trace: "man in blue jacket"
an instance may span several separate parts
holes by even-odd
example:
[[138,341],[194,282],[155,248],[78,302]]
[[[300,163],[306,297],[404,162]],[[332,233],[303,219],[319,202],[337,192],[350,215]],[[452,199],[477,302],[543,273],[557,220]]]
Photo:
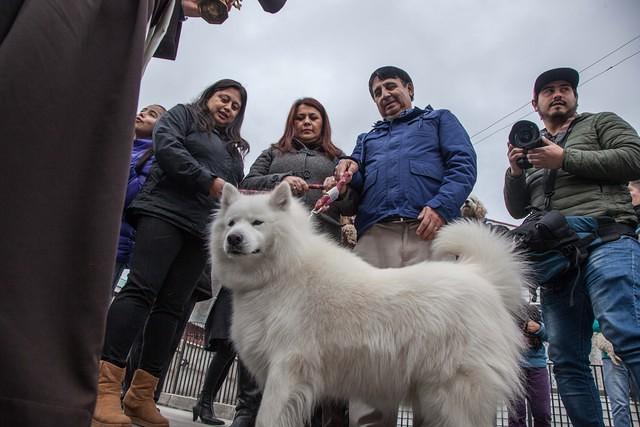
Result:
[[[476,156],[467,133],[455,116],[447,110],[435,110],[429,106],[424,109],[413,107],[414,87],[411,78],[404,70],[391,66],[385,66],[374,71],[369,80],[369,90],[382,118],[370,131],[359,136],[351,158],[341,160],[336,169],[336,178],[340,179],[345,171],[352,172],[351,186],[361,194],[356,219],[358,242],[354,250],[369,263],[381,268],[401,267],[429,259],[431,255],[431,242],[443,225],[460,215],[460,208],[471,192],[476,180]],[[353,401],[350,405],[350,420],[356,424],[396,426],[396,414],[386,414]]]

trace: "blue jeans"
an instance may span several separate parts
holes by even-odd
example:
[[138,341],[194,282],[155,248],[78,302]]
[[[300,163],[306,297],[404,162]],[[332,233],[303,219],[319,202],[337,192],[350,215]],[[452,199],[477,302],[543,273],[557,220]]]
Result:
[[617,355],[621,357],[636,381],[640,378],[640,243],[634,238],[625,236],[594,249],[583,268],[583,276],[575,288],[574,305],[570,306],[571,289],[569,285],[548,288],[542,290],[542,309],[548,332],[549,358],[554,362],[554,373],[561,398],[573,425],[577,427],[604,427],[599,394],[591,373],[589,357],[594,316],[598,319],[603,335],[612,343]]
[[[629,406],[630,400],[629,398],[631,389],[636,387],[630,376],[630,373],[624,365],[616,365],[609,359],[603,358],[604,383],[611,407],[611,411],[615,427],[631,427],[631,415]],[[638,393],[636,389],[635,393]]]

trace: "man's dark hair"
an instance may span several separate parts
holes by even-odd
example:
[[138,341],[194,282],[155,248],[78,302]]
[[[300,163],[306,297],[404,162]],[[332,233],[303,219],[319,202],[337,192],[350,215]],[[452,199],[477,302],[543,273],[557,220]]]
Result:
[[[369,81],[369,91],[372,98],[373,98],[373,93],[372,86],[373,82],[376,77],[381,80],[392,78],[398,78],[402,81],[405,86],[410,83],[413,83],[411,78],[406,71],[394,66],[384,66],[375,70],[371,75]],[[412,98],[413,101],[413,95]]]

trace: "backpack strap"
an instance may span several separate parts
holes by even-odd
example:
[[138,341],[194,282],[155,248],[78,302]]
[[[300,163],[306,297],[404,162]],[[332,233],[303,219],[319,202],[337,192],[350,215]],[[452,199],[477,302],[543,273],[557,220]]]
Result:
[[[545,169],[544,173],[543,182],[543,188],[545,196],[544,203],[544,210],[546,211],[550,210],[551,206],[551,199],[555,192],[555,182],[557,174],[557,169]],[[573,129],[576,122],[575,118],[566,131],[561,137],[558,141],[554,141],[558,146],[563,147],[569,135]],[[553,140],[554,139],[547,131],[544,136]]]

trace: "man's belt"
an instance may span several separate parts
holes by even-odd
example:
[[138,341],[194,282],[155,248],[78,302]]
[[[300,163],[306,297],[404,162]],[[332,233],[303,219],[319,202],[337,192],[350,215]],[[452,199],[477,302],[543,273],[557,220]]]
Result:
[[419,221],[415,218],[412,218],[395,215],[391,216],[389,216],[382,219],[383,220],[377,221],[380,223],[400,223],[415,222]]

